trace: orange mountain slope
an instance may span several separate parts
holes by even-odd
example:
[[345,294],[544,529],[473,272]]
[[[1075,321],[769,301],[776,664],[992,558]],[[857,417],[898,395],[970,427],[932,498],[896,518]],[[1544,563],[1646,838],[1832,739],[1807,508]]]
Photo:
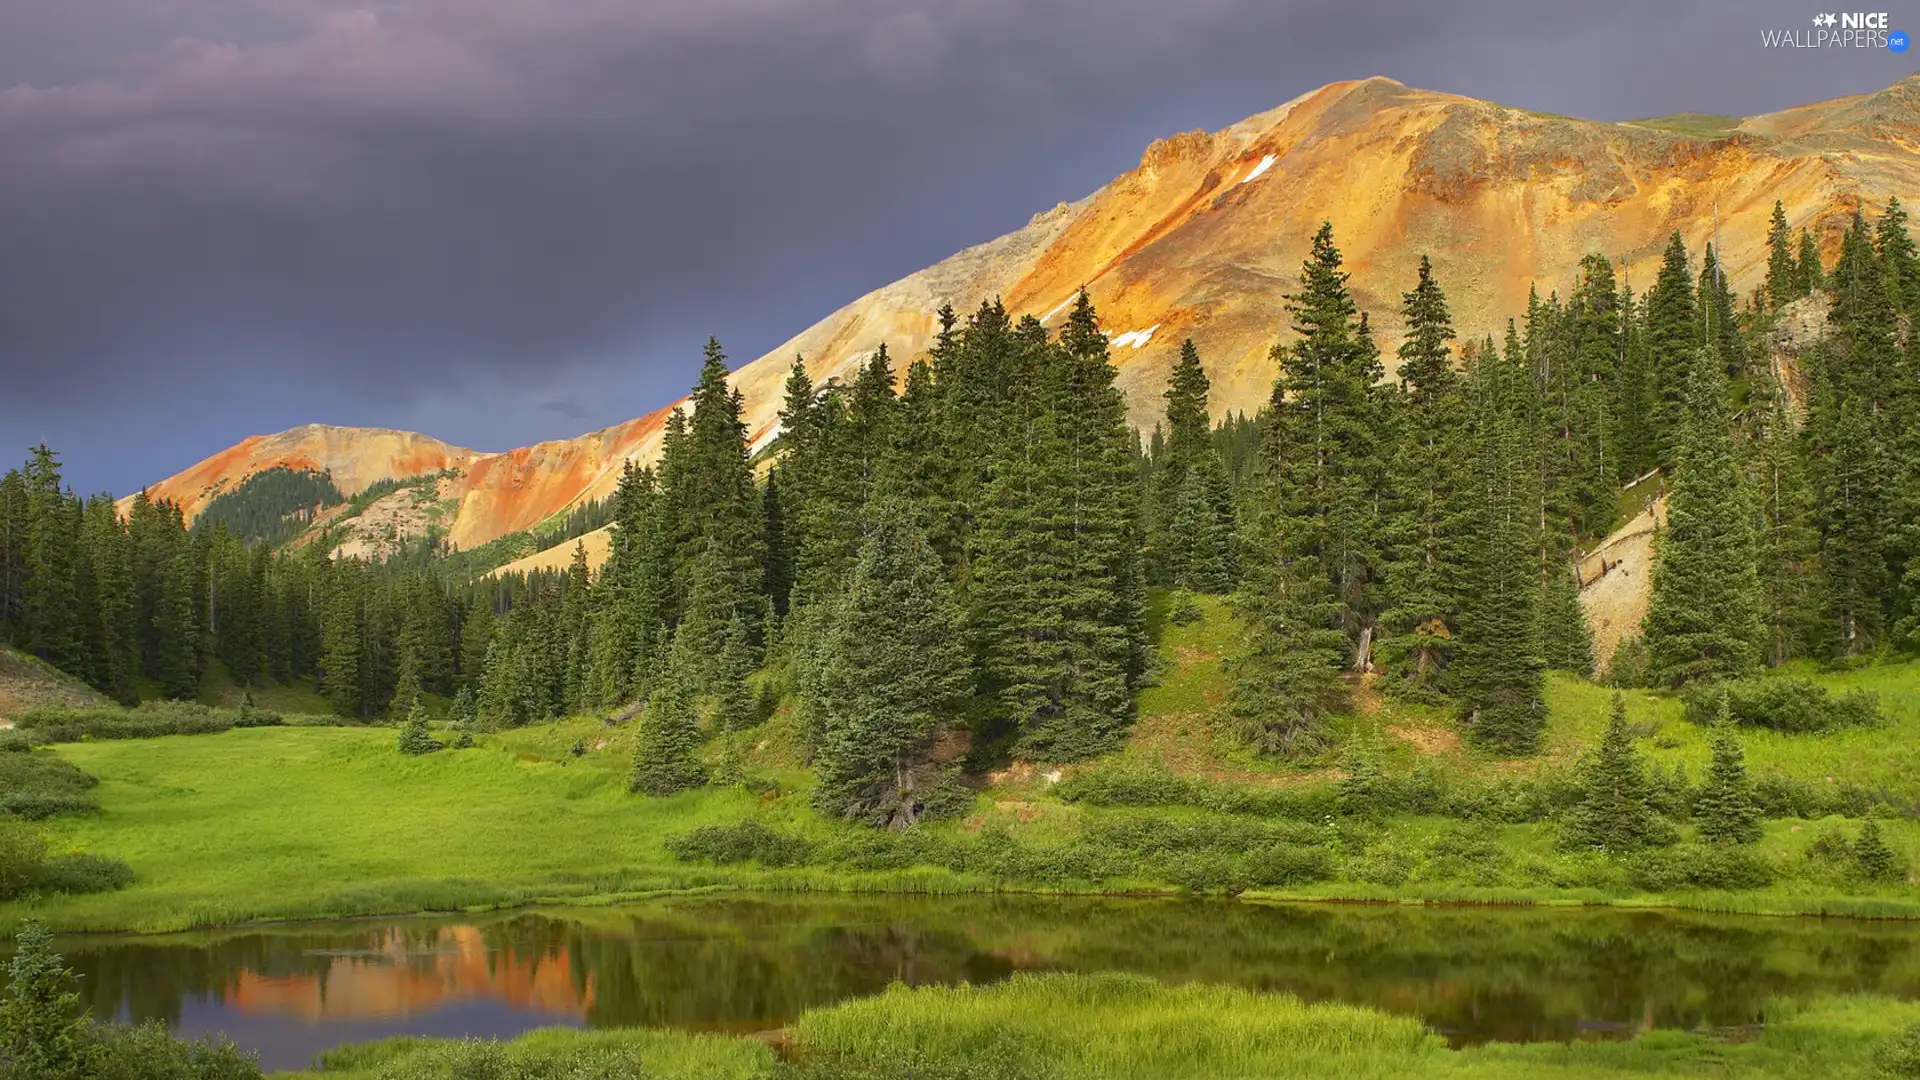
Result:
[[[1542,291],[1569,286],[1581,256],[1599,251],[1615,258],[1636,290],[1651,284],[1667,235],[1678,229],[1694,252],[1716,235],[1735,289],[1746,293],[1764,276],[1768,217],[1778,199],[1794,228],[1811,227],[1831,257],[1855,206],[1879,207],[1892,195],[1920,194],[1920,75],[1881,91],[1733,122],[1685,118],[1611,124],[1547,115],[1403,85],[1385,78],[1331,84],[1219,132],[1188,132],[1148,146],[1139,166],[1087,197],[1037,215],[1024,227],[859,298],[733,374],[755,444],[773,436],[785,370],[798,353],[816,380],[843,376],[883,341],[903,364],[927,349],[943,301],[964,312],[993,296],[1054,326],[1075,289],[1088,287],[1112,339],[1118,379],[1138,424],[1151,425],[1180,339],[1192,336],[1214,381],[1214,411],[1255,409],[1267,398],[1275,372],[1268,351],[1284,330],[1283,304],[1317,226],[1331,220],[1362,309],[1371,312],[1383,349],[1397,345],[1399,301],[1423,252],[1431,256],[1463,337],[1500,332],[1537,282]],[[657,456],[665,409],[599,432],[498,454],[479,454],[401,433],[315,427],[248,441],[157,486],[195,511],[215,489],[298,453],[328,465],[348,492],[380,476],[452,465],[466,471],[450,493],[461,501],[449,535],[464,548],[537,523],[579,502],[611,493],[624,460]]]

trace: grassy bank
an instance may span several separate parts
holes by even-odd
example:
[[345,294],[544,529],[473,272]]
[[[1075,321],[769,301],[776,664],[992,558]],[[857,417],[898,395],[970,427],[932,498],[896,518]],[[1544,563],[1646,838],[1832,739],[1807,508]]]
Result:
[[[1909,882],[1867,885],[1822,852],[1855,835],[1871,809],[1901,860],[1920,863],[1920,829],[1908,817],[1920,799],[1920,663],[1805,674],[1836,690],[1876,690],[1888,722],[1816,736],[1744,731],[1749,770],[1781,802],[1815,810],[1771,819],[1750,855],[1763,874],[1704,873],[1688,884],[1658,860],[1684,863],[1705,851],[1690,845],[1636,862],[1559,850],[1552,815],[1574,760],[1602,729],[1610,690],[1564,675],[1549,678],[1550,723],[1543,755],[1520,762],[1490,758],[1465,745],[1443,711],[1381,699],[1364,685],[1320,758],[1280,763],[1255,757],[1216,731],[1226,684],[1221,661],[1233,629],[1219,603],[1204,600],[1202,620],[1159,629],[1158,670],[1127,748],[1104,761],[1055,771],[1018,765],[989,777],[967,815],[895,837],[821,819],[807,804],[810,785],[785,710],[760,728],[715,739],[706,754],[742,764],[751,784],[706,788],[659,800],[625,791],[632,728],[582,717],[484,737],[478,747],[411,758],[395,752],[393,728],[286,727],[125,741],[85,741],[47,749],[98,778],[97,811],[45,821],[52,853],[88,852],[126,860],[139,877],[130,889],[94,896],[45,896],[0,907],[0,927],[30,913],[63,930],[167,930],[268,920],[457,910],[719,888],[855,891],[1189,891],[1287,899],[1669,906],[1744,913],[1920,917],[1920,892]],[[1670,696],[1629,693],[1640,752],[1661,768],[1702,775],[1709,741]],[[1356,752],[1377,763],[1391,796],[1358,810],[1338,793]]]
[[614,1069],[694,1080],[877,1080],[910,1076],[927,1080],[1085,1080],[1265,1078],[1458,1078],[1462,1080],[1565,1080],[1620,1076],[1779,1078],[1876,1076],[1876,1055],[1906,1025],[1920,1019],[1920,1005],[1865,998],[1833,999],[1795,1014],[1784,1009],[1754,1027],[1724,1032],[1652,1032],[1627,1041],[1489,1045],[1454,1051],[1415,1020],[1352,1006],[1304,1003],[1295,997],[1200,985],[1168,987],[1138,976],[1027,975],[987,987],[892,988],[885,994],[807,1013],[777,1040],[689,1035],[646,1030],[604,1032],[544,1031],[507,1045],[405,1039],[330,1052],[308,1080],[441,1080],[478,1075],[513,1080],[530,1077],[612,1075]]

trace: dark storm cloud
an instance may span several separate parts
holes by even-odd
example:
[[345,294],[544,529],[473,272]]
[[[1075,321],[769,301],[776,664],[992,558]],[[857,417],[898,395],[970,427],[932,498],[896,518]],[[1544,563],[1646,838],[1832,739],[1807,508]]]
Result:
[[1819,56],[1761,52],[1759,28],[1805,23],[1800,5],[1350,3],[1237,0],[950,0],[937,6],[866,0],[554,0],[30,0],[1,6],[0,145],[0,450],[46,435],[61,443],[85,486],[131,487],[250,433],[308,420],[423,427],[452,441],[494,449],[637,416],[685,387],[702,337],[717,332],[742,362],[864,291],[1022,223],[1031,212],[1082,195],[1131,165],[1151,138],[1198,126],[1219,127],[1328,81],[1374,74],[1547,111],[1614,119],[1684,110],[1750,113],[1883,85],[1910,69],[1891,54]]

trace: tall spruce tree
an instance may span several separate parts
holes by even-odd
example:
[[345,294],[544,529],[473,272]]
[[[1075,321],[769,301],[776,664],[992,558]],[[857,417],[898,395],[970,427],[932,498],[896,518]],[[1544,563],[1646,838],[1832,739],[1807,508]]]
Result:
[[1164,444],[1152,454],[1147,503],[1143,513],[1149,579],[1158,584],[1205,593],[1221,593],[1230,588],[1233,577],[1233,498],[1225,468],[1213,444],[1207,406],[1210,384],[1192,340],[1185,340],[1163,396],[1167,402]]
[[1795,284],[1797,268],[1788,221],[1781,201],[1777,199],[1771,215],[1768,237],[1769,260],[1765,284],[1766,295],[1771,309],[1778,310],[1798,295]]
[[1643,629],[1654,676],[1663,685],[1676,686],[1695,679],[1736,677],[1748,673],[1760,660],[1762,594],[1759,583],[1753,504],[1736,450],[1723,371],[1717,364],[1694,364],[1683,427],[1676,441],[1666,529],[1657,537],[1651,598]]
[[1465,532],[1476,540],[1467,554],[1455,677],[1461,718],[1476,742],[1507,754],[1526,754],[1536,750],[1545,722],[1539,631],[1537,475],[1529,454],[1525,410],[1526,388],[1525,359],[1510,327],[1508,355],[1503,357],[1489,338],[1470,368],[1468,395],[1473,453]]
[[1776,667],[1820,649],[1820,626],[1826,606],[1818,560],[1819,537],[1814,520],[1814,508],[1797,424],[1789,412],[1784,392],[1775,390],[1755,403],[1761,414],[1752,451],[1753,488],[1760,504],[1758,548],[1765,662]]
[[1385,569],[1387,607],[1382,616],[1390,688],[1419,700],[1435,697],[1457,634],[1467,552],[1466,503],[1469,491],[1466,394],[1461,376],[1454,368],[1449,343],[1455,336],[1444,294],[1423,254],[1414,289],[1403,295],[1402,314],[1408,333],[1399,349],[1401,393],[1385,530],[1388,558]]
[[1815,289],[1824,289],[1827,283],[1817,242],[1808,228],[1802,228],[1798,245],[1794,279],[1795,294],[1802,297],[1809,296]]
[[1303,267],[1300,290],[1286,297],[1295,339],[1290,347],[1275,347],[1282,371],[1268,420],[1282,431],[1273,444],[1278,456],[1269,462],[1283,513],[1300,519],[1301,528],[1287,530],[1299,545],[1298,553],[1318,560],[1333,592],[1332,625],[1345,639],[1353,668],[1368,669],[1379,608],[1380,550],[1377,512],[1384,488],[1390,428],[1378,387],[1383,372],[1364,319],[1358,316],[1330,224],[1322,224]]
[[960,612],[953,603],[941,561],[921,533],[908,504],[890,499],[871,514],[868,533],[847,588],[836,605],[819,682],[821,723],[816,758],[822,775],[815,801],[824,812],[872,825],[903,829],[917,822],[941,776],[930,756],[937,736],[959,720],[972,679]]
[[1703,330],[1696,304],[1695,289],[1688,265],[1688,252],[1678,231],[1671,235],[1656,282],[1648,294],[1646,317],[1649,352],[1653,374],[1656,458],[1663,467],[1673,464],[1676,444],[1686,410],[1687,378],[1703,339]]

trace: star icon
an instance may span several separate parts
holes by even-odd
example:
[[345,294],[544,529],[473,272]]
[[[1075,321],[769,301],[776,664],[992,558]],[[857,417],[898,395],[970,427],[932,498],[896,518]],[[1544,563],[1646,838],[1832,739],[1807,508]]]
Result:
[[1835,15],[1831,13],[1828,13],[1823,15],[1824,24],[1828,27],[1834,26],[1837,20]]
[[1817,14],[1811,18],[1811,24],[1817,27],[1824,25],[1824,15]]

